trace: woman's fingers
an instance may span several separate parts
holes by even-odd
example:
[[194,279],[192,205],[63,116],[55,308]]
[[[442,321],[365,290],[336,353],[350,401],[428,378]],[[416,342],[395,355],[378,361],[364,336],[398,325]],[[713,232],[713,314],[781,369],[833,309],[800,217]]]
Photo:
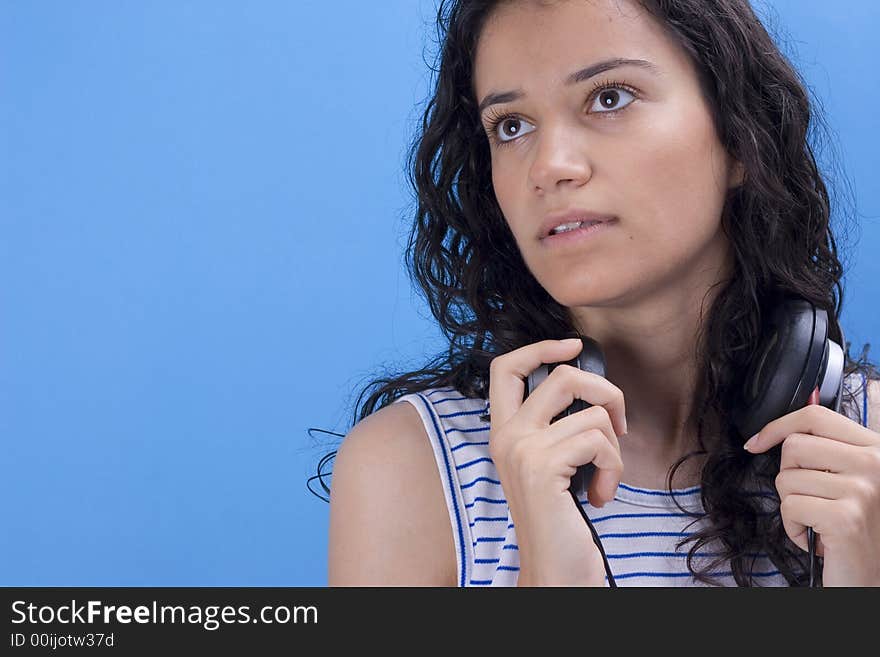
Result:
[[[529,396],[522,406],[522,413],[527,421],[536,426],[547,426],[553,418],[571,405],[577,398],[595,406],[603,406],[607,411],[617,435],[626,434],[625,405],[622,391],[606,379],[593,373],[584,371],[567,364],[559,364],[550,374]],[[546,418],[546,408],[556,410],[555,414]]]
[[499,428],[505,425],[509,420],[522,406],[525,387],[525,378],[543,364],[556,363],[573,359],[583,349],[583,344],[579,338],[574,340],[546,340],[531,344],[495,357],[491,362],[490,369],[489,399],[493,428]]
[[775,480],[775,484],[781,500],[792,494],[804,495],[832,500],[841,499],[849,495],[853,486],[846,475],[815,470],[799,469],[788,469],[780,471]]
[[563,439],[552,450],[553,458],[559,458],[567,468],[571,468],[570,473],[573,474],[580,465],[592,462],[597,467],[588,488],[591,505],[599,507],[612,500],[619,484],[624,467],[619,450],[614,448],[603,432],[597,429],[592,429]]
[[877,450],[877,448],[854,445],[810,434],[795,433],[788,436],[782,444],[780,470],[800,468],[811,470],[825,470],[837,473],[860,473],[871,467],[871,459],[866,459],[866,452]]
[[549,445],[553,445],[570,436],[578,434],[593,428],[601,430],[606,438],[619,454],[620,450],[618,437],[614,430],[611,419],[606,408],[602,406],[595,405],[562,418],[551,424],[549,428],[543,433]]
[[808,551],[807,532],[807,527],[812,527],[817,535],[817,554],[822,557],[827,541],[822,538],[838,532],[840,525],[849,523],[848,503],[841,500],[831,500],[818,497],[796,494],[790,494],[782,501],[780,508],[785,532],[794,543],[804,551]]

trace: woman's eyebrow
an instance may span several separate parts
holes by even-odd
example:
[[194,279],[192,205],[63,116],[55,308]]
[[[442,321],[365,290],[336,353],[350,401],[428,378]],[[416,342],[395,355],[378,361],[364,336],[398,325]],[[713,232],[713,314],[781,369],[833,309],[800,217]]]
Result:
[[[589,79],[603,72],[622,66],[637,66],[650,71],[655,74],[660,75],[660,68],[651,62],[639,59],[612,58],[598,62],[574,72],[566,78],[565,85],[569,86]],[[480,103],[478,109],[478,114],[482,115],[483,111],[491,105],[511,102],[526,96],[522,89],[502,92],[489,92]]]

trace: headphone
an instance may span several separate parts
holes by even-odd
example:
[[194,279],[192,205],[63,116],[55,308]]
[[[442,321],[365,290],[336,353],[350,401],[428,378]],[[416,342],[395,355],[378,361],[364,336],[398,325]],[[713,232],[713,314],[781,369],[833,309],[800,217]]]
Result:
[[[845,339],[841,328],[841,345],[830,339],[830,326],[827,312],[803,298],[786,294],[780,297],[771,316],[763,328],[757,351],[758,357],[745,378],[745,383],[731,412],[731,419],[744,441],[771,422],[810,403],[818,403],[840,413],[842,399]],[[569,490],[602,555],[610,586],[617,587],[595,529],[579,502],[579,497],[585,497],[596,465],[590,463],[579,467],[572,478]],[[590,337],[580,335],[584,347],[576,357],[565,364],[605,377],[606,365],[600,345]],[[527,376],[523,400],[556,368],[560,363],[545,363]],[[814,531],[808,527],[808,545],[810,569],[809,587],[815,585],[816,558]],[[583,400],[576,399],[569,407],[552,419],[551,423],[593,405]]]

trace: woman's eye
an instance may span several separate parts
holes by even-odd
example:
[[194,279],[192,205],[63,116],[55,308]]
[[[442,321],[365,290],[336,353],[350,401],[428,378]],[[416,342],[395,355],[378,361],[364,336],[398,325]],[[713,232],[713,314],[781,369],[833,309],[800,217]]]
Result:
[[[595,94],[590,113],[603,114],[613,114],[627,107],[635,98],[634,94],[621,87],[615,86],[606,86]],[[522,125],[532,125],[522,119],[514,116],[508,116],[502,118],[491,127],[491,136],[498,145],[505,145],[513,141],[523,134]],[[625,98],[621,99],[621,93],[630,98],[625,104],[621,104]]]
[[[620,96],[621,92],[626,95],[634,99],[634,95],[624,89],[616,88],[607,88],[600,91],[596,96],[593,105],[595,107],[599,106],[605,110],[616,111],[630,104],[627,103],[621,107],[617,106],[620,101]],[[608,113],[608,111],[598,110],[598,113]]]
[[493,130],[496,134],[497,140],[502,143],[506,143],[520,136],[523,132],[521,128],[513,127],[512,135],[509,131],[512,126],[532,125],[520,118],[508,117],[499,121]]

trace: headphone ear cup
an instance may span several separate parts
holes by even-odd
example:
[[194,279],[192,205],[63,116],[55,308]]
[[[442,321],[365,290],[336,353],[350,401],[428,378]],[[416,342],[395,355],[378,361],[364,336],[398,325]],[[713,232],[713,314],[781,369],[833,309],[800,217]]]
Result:
[[[598,342],[586,336],[580,336],[583,344],[582,349],[571,364],[580,369],[597,375],[606,378],[606,365],[604,355]],[[577,468],[575,475],[571,479],[570,488],[578,498],[587,498],[587,490],[596,468],[595,464],[589,463]],[[590,407],[593,405],[581,399],[575,399],[573,403],[560,417],[566,416]]]
[[[582,343],[582,349],[574,358],[564,363],[568,365],[605,378],[606,369],[604,355],[597,341],[585,336],[580,336]],[[553,422],[557,421],[562,418],[592,406],[593,405],[579,398],[575,398],[572,404],[557,416],[553,418]],[[550,373],[557,367],[558,363],[542,366]]]
[[[598,342],[586,336],[580,336],[583,344],[582,349],[575,358],[565,363],[573,367],[605,377],[606,368],[604,355]],[[577,468],[576,474],[571,478],[570,489],[578,498],[587,498],[587,489],[595,469],[593,462]],[[545,363],[540,365],[528,375],[525,381],[523,401],[525,401],[531,392],[546,379],[558,363]],[[573,403],[552,419],[551,424],[569,415],[593,406],[582,399],[575,399]]]
[[[580,336],[583,345],[581,350],[575,358],[564,363],[573,367],[605,377],[606,367],[604,355],[598,342],[586,336]],[[558,363],[543,363],[529,373],[525,381],[523,402],[533,390],[549,376]],[[585,404],[584,408],[590,406],[581,400],[575,399],[575,405],[579,402]]]
[[523,400],[524,401],[535,388],[549,376],[550,369],[546,363],[540,365],[533,371],[529,373],[526,379]]
[[598,342],[587,336],[580,336],[583,344],[583,348],[572,362],[572,364],[582,370],[596,374],[606,379],[606,365],[604,355]]
[[805,405],[819,381],[827,361],[828,339],[828,320],[826,310],[818,308],[805,299],[789,296],[783,298],[776,307],[763,331],[754,362],[745,376],[739,398],[732,409],[731,418],[744,440],[761,430],[768,423]]
[[836,342],[828,340],[828,355],[821,379],[820,390],[820,404],[840,413],[841,408],[845,361],[843,349]]
[[765,371],[768,360],[775,364],[776,356],[774,351],[779,341],[779,332],[774,324],[767,338],[761,343],[760,350],[760,356],[755,367],[749,371],[745,383],[744,400],[746,404],[751,405],[755,403],[761,391],[760,386],[761,382],[765,376]]

